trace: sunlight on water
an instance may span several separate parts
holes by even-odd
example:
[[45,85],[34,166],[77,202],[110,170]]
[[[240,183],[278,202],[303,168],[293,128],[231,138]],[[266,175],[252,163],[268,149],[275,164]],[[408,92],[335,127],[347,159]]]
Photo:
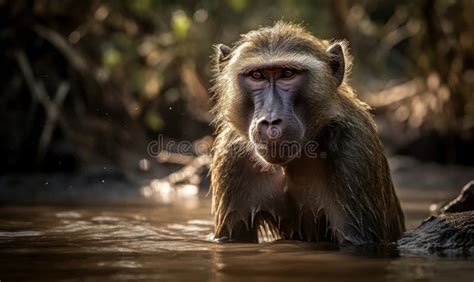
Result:
[[141,188],[141,193],[147,198],[153,199],[157,203],[168,204],[179,201],[182,205],[188,208],[193,208],[197,207],[198,203],[198,194],[199,190],[198,186],[194,185],[187,184],[181,185],[175,185],[171,186],[169,182],[161,180],[156,179],[151,181],[150,184],[145,186]]

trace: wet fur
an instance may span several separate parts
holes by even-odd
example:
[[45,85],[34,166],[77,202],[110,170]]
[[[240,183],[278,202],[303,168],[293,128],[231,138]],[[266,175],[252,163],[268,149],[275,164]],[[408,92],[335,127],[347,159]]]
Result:
[[[387,162],[375,129],[375,124],[366,104],[358,100],[348,83],[351,61],[345,42],[337,42],[343,47],[345,63],[345,75],[341,85],[337,86],[331,76],[331,54],[326,51],[335,42],[323,41],[313,36],[299,26],[278,21],[273,27],[264,28],[245,34],[233,47],[230,54],[223,54],[220,49],[214,59],[215,77],[212,90],[215,104],[214,110],[216,133],[211,170],[212,211],[215,216],[215,237],[224,241],[257,242],[259,229],[273,238],[313,241],[327,241],[358,244],[387,242],[396,241],[405,229],[403,214],[394,190]],[[308,159],[303,157],[284,166],[270,164],[257,157],[247,132],[252,113],[252,106],[243,101],[236,76],[254,65],[278,60],[303,66],[310,72],[307,88],[311,90],[312,96],[304,104],[308,113],[305,126],[305,136],[310,140],[316,140],[319,144],[318,151],[326,154],[325,158]]]

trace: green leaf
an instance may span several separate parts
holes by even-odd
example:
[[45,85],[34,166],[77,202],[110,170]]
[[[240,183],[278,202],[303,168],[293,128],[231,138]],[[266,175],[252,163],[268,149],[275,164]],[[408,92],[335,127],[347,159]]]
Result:
[[171,25],[173,30],[175,34],[178,39],[184,39],[187,37],[189,29],[191,25],[191,21],[184,11],[182,10],[178,10],[173,13],[173,15],[171,21]]

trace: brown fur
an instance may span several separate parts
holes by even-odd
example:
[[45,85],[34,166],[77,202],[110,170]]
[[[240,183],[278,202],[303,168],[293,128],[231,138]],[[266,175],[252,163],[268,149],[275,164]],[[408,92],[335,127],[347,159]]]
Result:
[[[230,241],[257,242],[259,228],[275,238],[359,244],[395,241],[405,229],[403,214],[394,190],[387,162],[377,135],[373,119],[368,111],[368,106],[357,98],[347,80],[351,65],[345,42],[339,42],[344,50],[345,74],[342,83],[337,87],[330,70],[332,55],[327,51],[332,42],[319,40],[297,25],[278,22],[272,27],[264,28],[245,34],[233,47],[230,54],[224,54],[219,50],[214,62],[216,74],[212,90],[215,99],[214,116],[217,136],[213,150],[211,169],[212,211],[215,215],[215,234],[218,239]],[[284,165],[275,165],[266,162],[256,156],[254,145],[248,137],[248,120],[252,114],[251,106],[243,101],[237,78],[238,74],[255,65],[280,60],[294,64],[309,70],[309,79],[305,88],[310,90],[312,96],[305,101],[307,116],[305,124],[305,138],[319,142],[318,152],[326,156],[313,159],[302,157]]]

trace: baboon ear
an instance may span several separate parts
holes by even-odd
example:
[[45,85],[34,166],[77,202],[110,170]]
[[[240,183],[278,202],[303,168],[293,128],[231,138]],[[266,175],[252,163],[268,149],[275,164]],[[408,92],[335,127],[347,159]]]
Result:
[[232,49],[226,45],[224,44],[220,44],[216,45],[216,53],[217,51],[216,58],[216,64],[218,68],[218,69],[220,72],[223,68],[224,62],[225,62],[230,59],[230,55],[232,51]]
[[339,86],[343,81],[345,73],[345,61],[343,48],[340,43],[336,43],[332,45],[327,49],[327,51],[331,57],[330,64],[330,68],[331,70],[336,83],[336,86]]

